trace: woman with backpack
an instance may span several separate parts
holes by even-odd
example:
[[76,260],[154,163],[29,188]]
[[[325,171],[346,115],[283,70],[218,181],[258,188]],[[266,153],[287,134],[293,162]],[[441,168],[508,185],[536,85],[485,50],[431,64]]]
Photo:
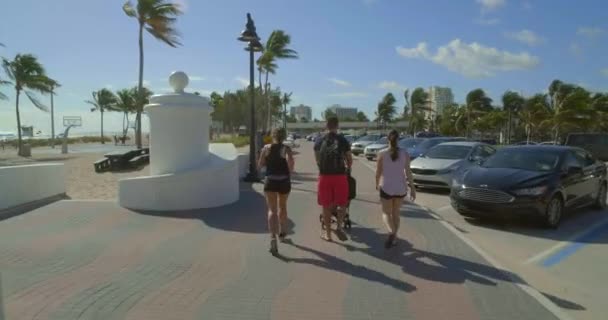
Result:
[[284,129],[274,129],[272,132],[272,143],[264,146],[260,153],[258,164],[258,168],[266,167],[266,177],[264,187],[265,197],[268,209],[268,226],[271,237],[269,251],[274,255],[278,253],[277,235],[281,241],[284,241],[286,236],[287,212],[287,201],[291,188],[290,174],[293,170],[295,162],[293,156],[292,150],[283,144],[286,137],[286,133]]
[[377,161],[376,180],[376,190],[379,190],[382,206],[382,212],[383,220],[389,231],[385,244],[385,248],[390,248],[396,245],[397,241],[397,234],[400,224],[400,209],[404,197],[410,192],[410,198],[413,202],[416,196],[410,165],[410,159],[408,153],[398,147],[399,134],[396,130],[392,130],[388,136],[389,147],[378,153]]

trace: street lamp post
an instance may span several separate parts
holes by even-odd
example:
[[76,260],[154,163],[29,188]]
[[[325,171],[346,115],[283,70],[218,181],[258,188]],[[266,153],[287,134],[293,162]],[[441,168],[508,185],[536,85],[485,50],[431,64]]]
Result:
[[257,34],[255,25],[250,13],[247,13],[247,20],[246,29],[242,31],[238,40],[248,44],[245,50],[249,52],[250,64],[250,83],[249,87],[250,95],[250,139],[249,162],[249,171],[247,175],[243,180],[247,182],[259,182],[260,180],[257,170],[255,158],[256,152],[255,143],[256,141],[255,136],[256,132],[255,115],[255,93],[254,70],[254,52],[261,52],[263,48],[260,42],[260,39]]

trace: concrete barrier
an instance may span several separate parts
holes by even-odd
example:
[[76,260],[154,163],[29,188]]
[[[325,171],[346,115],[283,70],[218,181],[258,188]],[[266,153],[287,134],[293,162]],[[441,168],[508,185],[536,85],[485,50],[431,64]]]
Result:
[[249,168],[249,153],[240,153],[239,152],[238,157],[238,158],[239,178],[243,178],[247,175]]
[[65,175],[65,169],[63,163],[51,163],[49,164],[39,164],[18,166],[0,167],[0,211],[33,202],[65,194],[66,190]]

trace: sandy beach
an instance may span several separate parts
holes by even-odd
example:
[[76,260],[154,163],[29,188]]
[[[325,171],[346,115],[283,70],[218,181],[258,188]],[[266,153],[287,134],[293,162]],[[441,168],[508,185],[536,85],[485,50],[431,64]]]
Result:
[[10,150],[0,151],[0,166],[15,165],[23,165],[39,163],[58,162],[64,163],[66,167],[66,182],[67,196],[73,199],[94,199],[109,200],[117,198],[118,186],[118,180],[123,178],[140,176],[149,174],[149,167],[147,166],[140,170],[115,173],[108,172],[102,173],[95,173],[93,163],[97,160],[103,157],[103,153],[76,153],[63,155],[55,153],[38,153],[36,149],[33,149],[31,158],[27,158],[17,157],[15,150]]
[[[108,151],[100,152],[84,152],[64,154],[60,154],[60,148],[53,149],[45,148],[36,148],[32,149],[32,157],[28,158],[18,157],[15,148],[7,148],[4,150],[0,149],[0,167],[5,166],[34,164],[39,163],[57,162],[64,163],[66,167],[66,182],[67,196],[73,199],[90,199],[109,200],[116,199],[118,194],[118,180],[130,177],[144,176],[149,174],[149,165],[138,170],[119,172],[113,172],[95,173],[93,163],[102,157]],[[69,146],[77,151],[80,146],[80,150],[94,150],[99,148],[114,149],[113,145],[91,145]],[[128,146],[124,147],[120,146],[116,148],[127,150],[133,148]],[[249,148],[247,147],[237,149],[241,152],[246,152]]]

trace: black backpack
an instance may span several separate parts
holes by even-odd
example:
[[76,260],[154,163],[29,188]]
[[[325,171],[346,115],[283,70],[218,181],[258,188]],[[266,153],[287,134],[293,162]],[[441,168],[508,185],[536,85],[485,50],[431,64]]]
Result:
[[319,151],[319,166],[320,174],[345,174],[346,170],[344,160],[344,154],[340,148],[339,137],[334,134],[328,134],[323,137]]

